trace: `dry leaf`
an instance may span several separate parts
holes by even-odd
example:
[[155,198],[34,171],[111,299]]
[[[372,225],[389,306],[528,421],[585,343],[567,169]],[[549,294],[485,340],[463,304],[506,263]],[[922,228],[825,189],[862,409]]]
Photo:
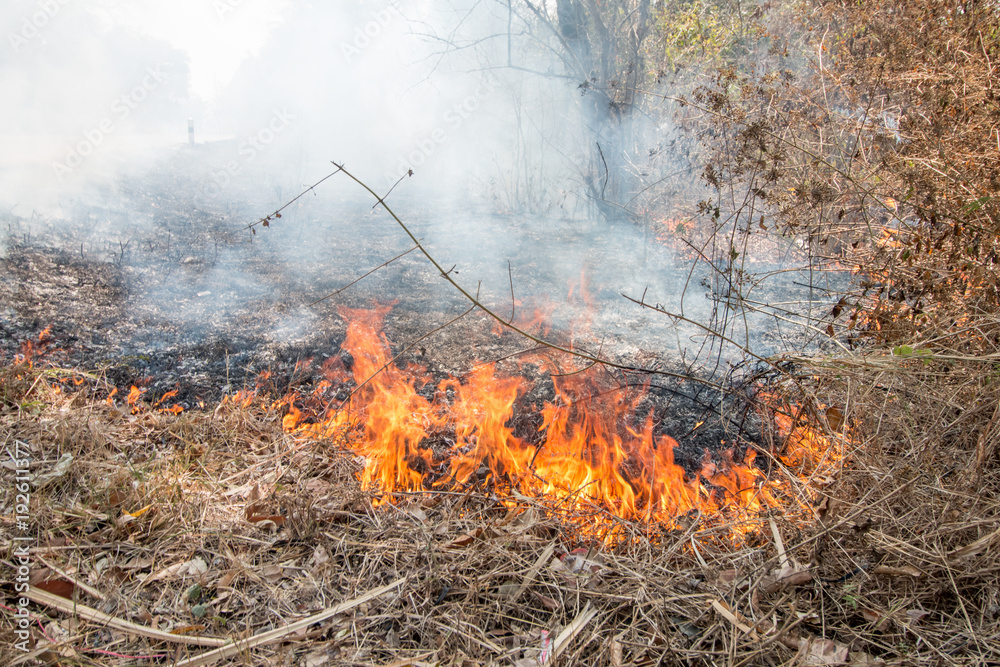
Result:
[[799,564],[789,560],[788,563],[782,566],[760,581],[760,585],[761,589],[768,594],[776,592],[784,587],[800,585],[809,582],[813,580],[813,576],[808,567]]
[[458,548],[463,548],[473,543],[477,538],[481,536],[483,532],[482,528],[478,528],[473,532],[464,534],[454,539],[443,548],[453,549]]
[[840,431],[844,421],[844,417],[842,409],[836,406],[832,406],[827,409],[825,415],[830,428],[835,431]]
[[131,516],[137,518],[141,517],[141,516],[153,507],[153,504],[150,504],[134,512],[125,513]]
[[965,559],[978,555],[984,550],[990,547],[995,540],[1000,536],[1000,527],[998,529],[984,537],[964,547],[958,549],[948,554],[948,559],[951,564],[956,564]]
[[321,478],[311,478],[305,482],[304,489],[308,495],[318,497],[325,497],[330,495],[330,483]]
[[549,611],[556,611],[560,609],[560,604],[552,598],[537,592],[529,589],[529,591],[544,608]]
[[253,483],[249,483],[236,487],[234,487],[222,494],[225,498],[230,498],[235,496],[246,497],[250,492],[253,487]]
[[281,527],[285,522],[285,517],[278,515],[273,515],[253,514],[247,517],[248,522],[258,524],[265,522],[271,522],[277,527]]
[[208,565],[202,558],[196,557],[194,559],[173,565],[155,574],[149,576],[143,580],[142,585],[166,578],[192,576],[200,576],[204,574],[208,571]]
[[68,629],[59,621],[53,621],[45,625],[46,635],[49,639],[56,643],[67,640],[71,635]]
[[823,667],[833,665],[842,665],[847,663],[848,653],[848,647],[826,639],[810,639],[805,644],[805,660],[802,664],[809,667]]
[[860,613],[865,620],[871,623],[876,623],[882,616],[878,613],[872,610],[865,608],[860,609]]
[[539,517],[538,512],[533,507],[529,507],[520,514],[514,522],[514,525],[524,528],[529,528],[538,523]]
[[317,545],[314,549],[313,556],[313,570],[314,572],[330,561],[330,557],[328,552],[325,547],[321,545]]
[[874,568],[873,573],[891,576],[908,576],[916,578],[919,578],[923,576],[923,572],[916,567],[909,565],[899,567],[881,566]]
[[226,588],[230,586],[237,575],[236,570],[232,570],[227,572],[220,578],[216,584],[216,589],[222,588]]
[[145,569],[152,567],[152,559],[145,557],[134,557],[121,566],[124,570]]
[[830,501],[829,497],[824,496],[814,509],[815,516],[819,522],[824,522],[829,513]]
[[45,486],[56,479],[64,476],[71,468],[74,458],[72,454],[67,453],[62,455],[53,468],[47,472],[35,475],[33,481],[36,491],[40,490]]
[[281,580],[284,576],[284,569],[277,565],[270,565],[264,567],[261,571],[261,576],[270,583],[274,584]]
[[262,498],[262,493],[259,484],[254,484],[250,490],[247,497],[248,502],[248,506],[258,501]]
[[520,585],[516,582],[511,580],[507,580],[498,587],[498,596],[503,599],[508,599],[513,598],[520,588]]
[[679,630],[688,638],[698,638],[704,631],[685,617],[676,616],[670,616],[669,620],[676,625]]
[[32,584],[33,586],[55,595],[68,599],[71,599],[76,586],[72,582],[61,579],[53,579]]
[[623,667],[624,664],[623,659],[623,647],[620,641],[616,640],[612,640],[611,649],[611,659],[612,667]]
[[330,658],[326,650],[318,650],[306,654],[302,659],[300,664],[304,667],[322,667],[331,664]]
[[737,570],[733,569],[729,569],[725,570],[721,570],[716,573],[721,584],[732,584],[736,579],[738,575]]
[[408,514],[409,514],[420,522],[425,524],[428,520],[428,515],[419,507],[411,507],[406,510]]
[[874,658],[866,653],[860,652],[854,652],[849,654],[849,659],[851,667],[885,667],[886,663],[885,660],[878,658]]
[[595,574],[600,572],[605,567],[603,559],[598,555],[593,555],[590,549],[584,548],[580,548],[570,552],[561,558],[562,563],[568,571],[577,574]]

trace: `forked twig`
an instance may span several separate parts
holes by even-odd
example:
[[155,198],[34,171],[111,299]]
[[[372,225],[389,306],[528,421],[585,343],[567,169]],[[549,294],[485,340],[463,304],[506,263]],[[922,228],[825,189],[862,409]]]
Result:
[[594,363],[630,372],[673,377],[677,379],[694,381],[720,391],[730,391],[722,385],[707,379],[694,377],[657,369],[648,369],[614,362],[579,350],[571,349],[536,336],[507,320],[481,302],[479,298],[460,285],[451,275],[452,270],[447,270],[436,260],[407,226],[374,190],[340,164],[331,162],[337,169],[326,178],[338,173],[343,173],[373,196],[382,207],[392,217],[413,243],[446,281],[467,299],[474,307],[479,309],[504,327],[539,345]]

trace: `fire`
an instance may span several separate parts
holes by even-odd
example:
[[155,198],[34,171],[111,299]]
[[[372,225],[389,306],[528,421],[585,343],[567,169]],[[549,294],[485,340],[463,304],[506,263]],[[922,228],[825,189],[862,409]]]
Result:
[[[557,365],[539,356],[531,361],[545,365],[551,370],[555,397],[537,408],[542,419],[536,437],[515,434],[515,417],[528,388],[522,375],[502,375],[494,364],[481,364],[465,376],[435,383],[426,369],[413,365],[401,368],[393,358],[382,325],[390,306],[366,310],[340,309],[348,325],[341,355],[323,365],[326,379],[310,397],[293,396],[285,398],[284,430],[313,438],[337,438],[365,459],[360,482],[391,500],[393,494],[483,484],[495,490],[548,500],[565,507],[594,505],[605,508],[613,517],[674,525],[679,517],[692,512],[748,517],[794,503],[781,500],[780,483],[769,480],[755,464],[753,449],[739,458],[731,449],[713,458],[707,451],[697,473],[692,475],[674,461],[676,441],[668,435],[657,433],[651,415],[639,419],[637,410],[646,392],[644,388],[608,388],[596,380],[592,372],[559,375]],[[825,446],[818,431],[810,431],[801,444],[794,426],[787,424],[793,445],[789,462],[816,461],[816,453]],[[338,406],[323,399],[330,389],[353,387],[352,393]],[[305,405],[324,406],[309,411]]]
[[[132,385],[126,399],[126,403],[132,415],[137,415],[150,408],[148,404],[142,400],[142,396],[146,393],[146,389],[139,388],[138,386]],[[168,400],[174,398],[179,394],[179,390],[171,390],[163,394],[151,407],[157,411],[163,413],[169,413],[176,416],[181,414],[185,408],[179,404],[175,404],[168,406],[163,405]],[[115,404],[115,398],[118,394],[118,389],[113,387],[105,399],[105,403],[112,408]]]
[[139,400],[145,390],[141,389],[133,384],[127,397],[127,403],[131,410],[132,414],[136,414],[142,410],[142,406]]
[[24,364],[30,367],[33,366],[35,358],[42,355],[47,351],[47,347],[52,341],[52,326],[51,324],[38,333],[37,341],[27,340],[21,344],[19,353],[14,355],[14,364]]

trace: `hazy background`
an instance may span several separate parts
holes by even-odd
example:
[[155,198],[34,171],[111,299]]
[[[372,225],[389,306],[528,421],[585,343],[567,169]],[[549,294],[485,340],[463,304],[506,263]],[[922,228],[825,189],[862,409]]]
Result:
[[[499,2],[423,2],[415,0],[325,3],[253,0],[180,0],[176,2],[93,0],[17,0],[0,9],[0,30],[6,39],[0,54],[0,82],[5,92],[0,115],[2,186],[0,202],[22,215],[40,207],[54,212],[67,193],[152,164],[157,154],[187,142],[187,118],[193,118],[197,144],[239,139],[229,170],[222,165],[212,173],[221,188],[226,179],[217,173],[262,168],[280,178],[290,173],[316,176],[330,160],[342,161],[381,188],[412,167],[418,175],[416,189],[456,194],[499,195],[507,207],[516,204],[507,185],[514,160],[531,161],[537,188],[560,187],[551,162],[566,167],[575,158],[566,119],[574,114],[576,83],[515,72],[504,67],[506,39],[496,37],[506,21]],[[521,50],[514,56],[545,72],[557,67]],[[556,201],[555,192],[521,194]]]
[[[185,270],[163,272],[147,295],[169,314],[193,324],[215,309],[270,290],[249,265],[267,251],[267,266],[281,265],[307,288],[300,302],[337,285],[318,282],[328,266],[368,269],[408,246],[406,239],[384,213],[372,212],[370,197],[343,176],[332,179],[287,211],[281,222],[252,239],[244,225],[270,212],[331,171],[335,159],[382,194],[412,168],[390,199],[444,265],[457,267],[461,281],[506,313],[513,274],[518,297],[561,298],[587,279],[605,331],[660,350],[704,345],[704,331],[670,332],[667,320],[622,299],[624,291],[709,323],[715,310],[704,265],[695,270],[656,241],[646,222],[611,224],[597,216],[580,177],[599,140],[608,158],[651,182],[685,188],[697,182],[697,174],[668,147],[678,138],[669,113],[636,113],[617,126],[595,127],[594,102],[582,82],[566,74],[553,35],[510,22],[506,4],[492,0],[426,0],[315,2],[284,0],[16,0],[0,8],[0,87],[0,204],[11,222],[2,233],[73,229],[80,255],[134,265],[165,251],[180,266],[212,265],[195,290]],[[189,294],[213,293],[220,303],[192,308]],[[742,341],[757,327],[752,318],[741,318]],[[421,290],[451,291],[437,277]],[[383,215],[383,223],[358,225],[357,219]],[[405,298],[404,292],[380,291],[380,299]],[[188,146],[188,118],[194,122],[195,144]],[[241,288],[213,289],[212,282]]]

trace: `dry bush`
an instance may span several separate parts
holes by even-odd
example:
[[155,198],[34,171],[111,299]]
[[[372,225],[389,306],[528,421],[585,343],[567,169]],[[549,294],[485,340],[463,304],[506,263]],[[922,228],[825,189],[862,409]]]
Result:
[[[753,236],[779,233],[809,250],[811,269],[852,271],[854,286],[831,296],[819,326],[843,347],[835,356],[801,356],[791,372],[800,383],[788,392],[818,403],[838,406],[851,426],[856,451],[832,488],[814,560],[861,572],[911,565],[917,569],[888,586],[870,577],[829,586],[824,623],[837,638],[887,660],[907,664],[991,664],[997,660],[1000,613],[995,594],[1000,582],[995,555],[1000,536],[997,452],[1000,441],[1000,389],[997,382],[1000,335],[1000,208],[1000,91],[995,70],[1000,59],[1000,11],[994,2],[903,2],[814,2],[776,7],[761,19],[769,35],[757,42],[752,62],[729,64],[687,101],[685,120],[701,134],[710,157],[703,173],[716,195],[701,206],[704,225],[735,260]],[[740,261],[714,264],[735,288],[726,298],[740,300]]]

